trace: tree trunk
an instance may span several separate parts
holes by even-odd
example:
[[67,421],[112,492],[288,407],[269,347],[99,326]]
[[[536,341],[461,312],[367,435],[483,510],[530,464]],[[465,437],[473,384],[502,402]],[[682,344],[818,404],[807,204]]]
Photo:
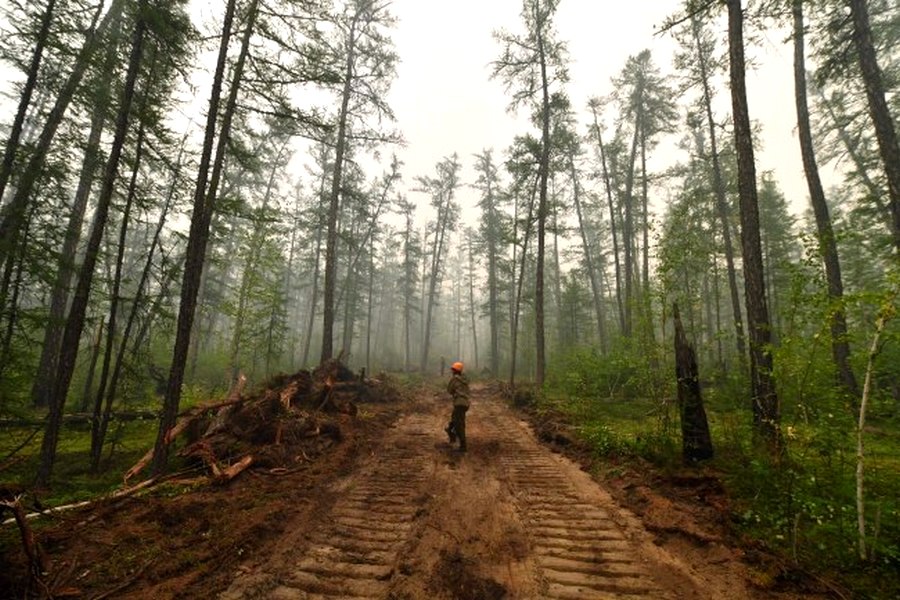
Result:
[[63,337],[57,373],[49,406],[49,414],[41,451],[41,461],[37,475],[37,484],[43,486],[49,483],[56,452],[63,411],[75,365],[79,343],[84,324],[95,267],[107,220],[117,175],[118,167],[126,136],[137,77],[141,63],[146,26],[144,19],[145,0],[141,0],[135,27],[124,88],[117,118],[115,133],[104,173],[103,184],[99,195],[93,224]]
[[596,107],[591,105],[594,119],[594,126],[601,157],[602,170],[605,186],[609,212],[615,267],[615,287],[620,331],[624,336],[625,328],[625,313],[623,304],[622,279],[619,249],[616,221],[616,212],[614,206],[611,181],[607,165],[605,149],[597,118]]
[[867,0],[848,0],[854,29],[853,39],[865,88],[869,111],[875,129],[876,137],[887,177],[892,219],[892,231],[895,249],[900,255],[900,148],[893,120],[886,99],[882,72],[878,64],[871,32]]
[[541,117],[542,130],[541,141],[541,150],[538,173],[539,185],[539,197],[537,219],[537,247],[535,285],[535,334],[536,350],[535,383],[538,388],[544,385],[546,362],[545,352],[544,275],[545,249],[545,231],[548,212],[548,188],[550,153],[550,108],[549,87],[543,33],[543,22],[538,21],[536,26],[537,32],[538,52],[540,64],[542,100]]
[[[517,350],[520,308],[527,256],[527,249],[534,218],[534,202],[537,191],[538,182],[536,179],[529,197],[530,197],[522,247],[520,273],[516,285],[517,286],[514,301],[510,303],[514,308],[514,315],[511,339],[511,345],[510,378],[509,382],[511,390],[515,388],[515,381],[517,357]],[[515,263],[512,268],[515,272]]]
[[570,154],[569,161],[570,171],[573,184],[573,196],[585,260],[585,265],[588,272],[591,288],[597,328],[598,338],[602,355],[607,353],[607,344],[600,289],[594,267],[592,255],[582,212],[580,188],[573,158]]
[[634,276],[635,267],[633,202],[634,204],[633,191],[639,135],[639,122],[636,115],[628,169],[626,177],[624,197],[624,217],[623,234],[624,256],[624,308],[625,314],[623,335],[630,338],[633,334]]
[[[5,330],[0,341],[0,377],[9,363],[12,350],[12,342],[18,317],[18,307],[26,258],[27,243],[35,206],[31,208],[31,214],[27,220],[24,231],[23,241],[14,260],[9,260],[4,273],[4,288],[13,290],[9,305],[8,316]],[[0,313],[4,305],[0,304]]]
[[[242,274],[239,290],[237,312],[233,331],[229,362],[229,371],[232,379],[230,385],[236,385],[242,369],[239,358],[251,281],[251,275],[257,270],[261,251],[265,236],[269,233],[266,229],[264,223],[261,222],[255,225],[251,238],[249,250]],[[280,162],[287,145],[286,141],[281,146],[271,167],[260,211],[260,215],[264,217],[270,201],[275,182],[275,176],[281,165]]]
[[860,179],[869,197],[875,206],[886,227],[890,230],[892,226],[892,217],[890,207],[884,203],[885,189],[879,186],[872,178],[869,172],[869,168],[859,151],[859,140],[857,136],[853,136],[848,132],[846,119],[842,119],[835,112],[833,104],[834,100],[827,97],[820,88],[814,87],[814,91],[817,95],[828,117],[833,123],[839,138],[844,146],[847,155],[852,162],[855,169],[855,173]]
[[714,452],[707,419],[701,393],[699,376],[694,349],[687,340],[680,317],[677,304],[673,304],[674,338],[678,404],[680,412],[683,452],[683,460],[685,464],[694,464],[699,461],[712,459]]
[[28,203],[32,192],[42,172],[53,139],[93,57],[111,23],[118,20],[126,0],[114,0],[109,9],[98,26],[94,27],[102,9],[102,3],[98,6],[92,26],[88,31],[86,39],[76,58],[71,72],[57,95],[55,103],[47,117],[35,147],[17,182],[16,190],[10,201],[0,212],[0,264],[4,264],[8,255],[17,247],[20,230],[24,224]]
[[375,261],[374,257],[375,251],[374,242],[374,238],[370,238],[370,246],[369,250],[370,258],[367,297],[367,314],[366,337],[366,372],[371,374],[371,357],[373,318],[373,305],[374,283]]
[[21,136],[25,120],[36,85],[39,70],[53,17],[56,0],[48,0],[47,4],[41,18],[40,28],[37,35],[36,42],[16,113],[5,147],[2,164],[0,168],[0,201],[2,201],[13,167],[20,143]]
[[451,198],[448,190],[446,202],[441,201],[436,219],[435,240],[433,244],[431,274],[428,291],[425,315],[422,356],[420,364],[420,369],[422,373],[426,372],[429,354],[434,305],[436,304],[437,286],[441,280],[442,260],[444,249],[444,241]]
[[[100,144],[107,117],[107,112],[111,95],[109,86],[97,80],[100,89],[95,96],[91,124],[79,178],[60,255],[57,264],[57,271],[51,292],[48,319],[39,364],[31,391],[32,404],[36,407],[47,406],[51,391],[52,375],[56,369],[69,294],[69,287],[75,271],[74,259],[82,231],[84,216],[100,159]],[[115,62],[118,44],[110,43],[107,47],[102,73],[112,73]],[[112,35],[118,37],[119,18],[111,26]]]
[[820,250],[824,264],[829,296],[833,305],[831,319],[832,355],[840,381],[848,392],[856,398],[859,394],[858,385],[850,363],[850,349],[847,337],[847,326],[843,303],[843,286],[838,251],[825,194],[820,178],[813,145],[808,107],[805,64],[803,0],[793,0],[794,47],[794,76],[798,131],[804,168],[818,232]]
[[717,215],[721,226],[735,331],[736,345],[740,363],[745,364],[746,353],[742,313],[740,303],[735,264],[729,210],[719,157],[715,123],[711,106],[712,98],[707,67],[707,55],[703,52],[700,39],[699,22],[695,14],[692,18],[692,29],[697,46],[698,66],[700,70],[703,90],[703,100],[710,137],[713,183]]
[[248,25],[234,72],[230,94],[224,114],[215,160],[213,182],[208,180],[228,48],[234,17],[236,0],[229,0],[224,17],[223,32],[215,71],[206,123],[204,140],[193,199],[193,209],[186,251],[180,301],[172,363],[170,369],[154,454],[153,473],[159,475],[164,470],[168,457],[168,445],[166,437],[170,429],[175,425],[196,307],[197,296],[205,259],[205,254],[218,181],[216,170],[220,172],[230,132],[230,125],[235,106],[244,61],[248,52],[249,41],[256,12],[256,0],[251,7]]
[[[106,394],[105,404],[100,423],[99,446],[103,444],[112,412],[112,408],[125,360],[125,352],[144,297],[146,287],[153,265],[153,260],[160,243],[163,228],[165,224],[172,204],[184,153],[185,139],[182,143],[176,163],[175,173],[167,194],[164,207],[161,212],[140,278],[130,312],[124,328]],[[135,343],[139,345],[141,335]]]
[[[322,219],[321,207],[316,212],[316,216],[319,220],[316,226],[315,243],[316,247],[312,286],[310,293],[309,312],[303,350],[301,365],[307,366],[309,357],[319,291],[320,268],[321,264]],[[323,170],[323,176],[320,182],[319,198],[324,198],[324,189],[326,182],[326,178]]]
[[489,187],[488,191],[490,207],[488,218],[491,229],[488,234],[488,275],[490,343],[491,353],[490,364],[491,374],[495,377],[499,375],[499,309],[498,268],[497,231],[492,231],[497,219],[494,204],[493,195]]
[[[116,336],[117,319],[119,308],[123,265],[130,215],[136,192],[136,185],[142,159],[145,131],[143,122],[141,122],[137,134],[136,147],[129,186],[120,226],[118,245],[110,298],[109,312],[107,324],[106,344],[101,369],[101,373],[92,416],[90,463],[91,472],[95,473],[98,471],[106,430],[101,421],[101,413],[108,382]],[[124,345],[124,338],[119,344]],[[152,82],[152,75],[148,79]]]
[[474,279],[475,267],[472,246],[472,241],[470,237],[468,250],[469,274],[469,300],[471,319],[474,359],[476,373],[479,367],[478,339],[477,336],[477,314],[474,291]]
[[335,295],[337,268],[337,226],[340,194],[341,194],[343,160],[346,149],[346,132],[349,115],[349,104],[354,74],[356,43],[356,28],[359,16],[358,11],[352,19],[347,41],[347,54],[344,75],[344,84],[338,123],[334,165],[327,220],[323,309],[323,337],[320,361],[323,363],[333,357],[333,334],[335,314]]
[[[650,291],[649,268],[649,220],[648,197],[648,182],[646,154],[646,135],[645,126],[642,117],[641,122],[641,176],[642,188],[641,192],[643,224],[642,228],[642,300],[649,306]],[[650,311],[648,310],[643,318],[650,318]],[[648,327],[647,329],[652,332],[652,327]]]
[[751,389],[755,431],[767,445],[770,453],[776,460],[781,457],[783,442],[780,432],[780,408],[775,387],[771,349],[771,328],[766,301],[765,283],[761,249],[758,201],[752,136],[746,92],[743,38],[743,17],[740,0],[727,0],[729,16],[729,45],[731,90],[736,149],[738,158],[738,174],[741,220],[741,236],[745,277],[745,293],[750,339],[750,363]]

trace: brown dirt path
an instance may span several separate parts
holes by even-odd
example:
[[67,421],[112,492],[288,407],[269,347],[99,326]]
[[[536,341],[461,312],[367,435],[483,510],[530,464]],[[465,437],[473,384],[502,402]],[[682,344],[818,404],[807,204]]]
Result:
[[270,555],[240,569],[219,599],[267,598],[283,600],[342,598],[405,600],[440,600],[658,598],[795,598],[787,594],[765,593],[752,587],[739,562],[731,558],[688,565],[687,553],[681,559],[654,543],[654,538],[634,515],[620,506],[576,464],[540,445],[527,425],[499,401],[476,388],[468,419],[469,453],[460,454],[439,438],[449,413],[448,402],[423,400],[398,420],[347,475],[331,482],[319,495],[317,505],[304,507],[309,519],[295,518]]

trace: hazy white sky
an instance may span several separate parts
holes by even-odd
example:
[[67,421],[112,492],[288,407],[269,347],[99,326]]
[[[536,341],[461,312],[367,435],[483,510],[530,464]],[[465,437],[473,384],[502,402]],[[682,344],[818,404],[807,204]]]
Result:
[[[515,135],[527,131],[528,123],[507,114],[501,82],[490,80],[490,64],[501,51],[491,32],[501,28],[519,31],[521,0],[458,0],[454,2],[394,0],[393,11],[400,21],[392,38],[402,61],[389,99],[409,145],[398,152],[404,163],[407,183],[416,175],[431,174],[436,161],[456,151],[465,164],[464,180],[472,182],[471,155],[492,146],[499,157]],[[670,36],[654,34],[665,17],[678,11],[681,0],[561,0],[556,23],[559,38],[567,42],[571,60],[569,85],[565,86],[575,108],[582,109],[589,97],[611,93],[611,78],[619,73],[628,57],[648,47],[663,74],[672,74],[671,59],[675,45]],[[773,31],[764,36],[761,47],[747,51],[760,63],[758,69],[748,75],[751,118],[764,126],[763,151],[757,155],[757,172],[772,170],[796,212],[806,208],[806,194],[796,137],[790,47],[785,43],[786,33]],[[681,158],[673,152],[674,139],[661,146],[650,167],[662,168]],[[727,86],[718,90],[719,116],[728,114],[731,102]],[[463,192],[464,205],[474,204],[474,192]]]

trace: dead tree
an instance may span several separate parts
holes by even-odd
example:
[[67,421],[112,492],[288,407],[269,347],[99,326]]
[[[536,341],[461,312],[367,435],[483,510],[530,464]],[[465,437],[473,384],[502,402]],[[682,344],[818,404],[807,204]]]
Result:
[[702,399],[697,364],[694,349],[687,341],[676,302],[673,306],[673,314],[675,333],[674,338],[677,386],[677,398],[680,415],[682,434],[682,451],[684,463],[691,464],[712,458],[714,453],[706,414]]

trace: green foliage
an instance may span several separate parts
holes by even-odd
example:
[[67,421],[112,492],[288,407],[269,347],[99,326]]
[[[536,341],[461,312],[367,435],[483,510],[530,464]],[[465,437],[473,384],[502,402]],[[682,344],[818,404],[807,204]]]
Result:
[[[140,459],[155,442],[158,421],[154,419],[125,422],[114,422],[110,424],[109,444],[103,455],[100,474],[95,475],[87,473],[85,467],[90,449],[90,424],[66,425],[62,430],[50,489],[39,492],[42,504],[46,506],[56,506],[88,499],[113,491],[121,486],[123,473]],[[38,433],[17,453],[25,459],[13,463],[0,474],[0,488],[3,484],[16,483],[27,487],[31,485],[38,465],[42,434]],[[0,432],[0,456],[6,456],[33,433],[33,427],[4,427]],[[37,418],[37,412],[30,417]]]
[[551,393],[560,393],[579,400],[626,399],[662,395],[659,368],[649,362],[647,353],[635,342],[620,337],[609,354],[602,356],[596,348],[583,346],[562,350],[553,355],[547,377],[546,390]]

